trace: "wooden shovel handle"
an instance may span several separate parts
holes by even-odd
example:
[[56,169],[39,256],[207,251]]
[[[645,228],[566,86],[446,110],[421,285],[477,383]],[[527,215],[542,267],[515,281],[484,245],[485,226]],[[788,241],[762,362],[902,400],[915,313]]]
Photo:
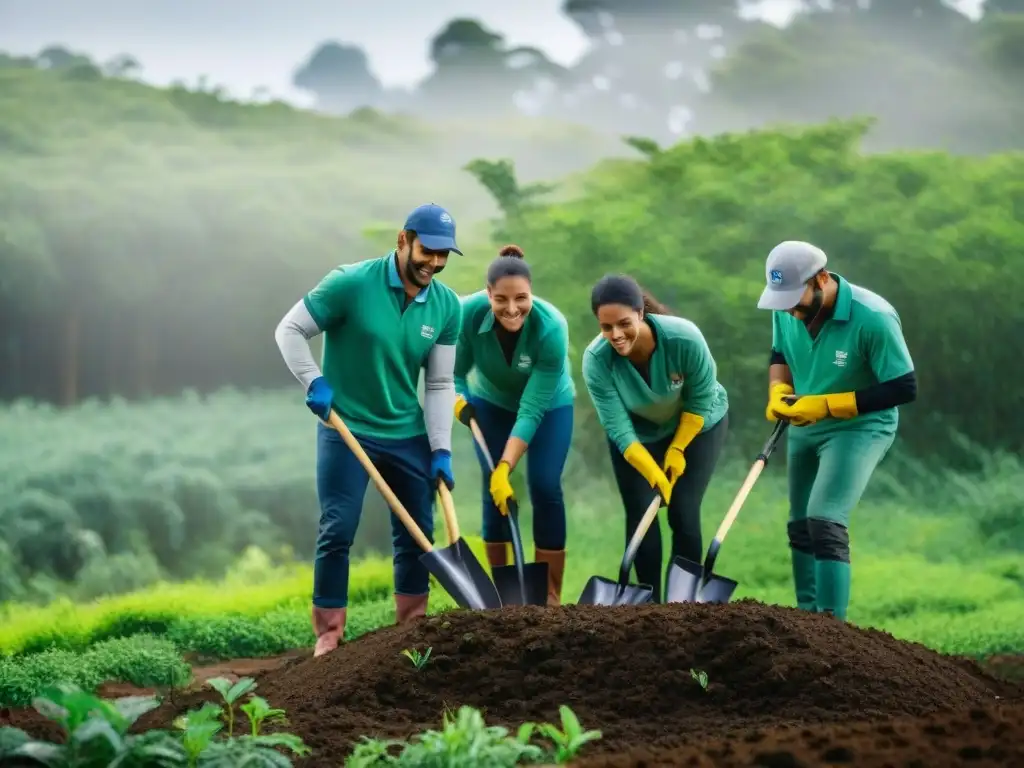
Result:
[[788,426],[786,421],[777,421],[772,433],[748,473],[746,478],[714,536],[714,540],[720,544],[728,533],[756,482],[767,463],[778,442]]
[[338,432],[348,447],[356,456],[374,483],[393,511],[423,550],[428,553],[433,550],[433,546],[417,525],[394,493],[387,484],[357,440],[337,414],[332,410],[329,417],[328,424]]
[[628,545],[623,558],[621,572],[627,578],[640,545],[649,528],[656,518],[662,503],[661,495],[656,493],[644,516],[641,520]]
[[440,499],[444,517],[449,547],[460,539],[460,532],[455,512],[453,498],[447,485],[441,480],[438,484],[438,494]]
[[495,464],[487,446],[486,441],[475,419],[476,418],[470,418],[470,429],[473,435],[475,441],[479,447],[485,459],[490,471],[493,472],[495,468]]

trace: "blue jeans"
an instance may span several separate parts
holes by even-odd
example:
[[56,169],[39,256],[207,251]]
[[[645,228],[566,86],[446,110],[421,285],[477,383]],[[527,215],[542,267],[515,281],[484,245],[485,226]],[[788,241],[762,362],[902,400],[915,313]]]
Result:
[[[320,423],[317,435],[317,489],[320,506],[320,518],[314,567],[313,604],[321,608],[340,608],[348,606],[349,553],[357,530],[369,477],[359,460],[349,449],[337,431]],[[429,540],[433,543],[433,506],[436,489],[430,478],[431,451],[427,437],[422,436],[404,440],[383,440],[356,436],[359,443],[391,489]],[[402,595],[422,595],[429,591],[429,573],[419,560],[423,552],[398,518],[391,514],[395,592]]]
[[[535,546],[540,549],[561,550],[566,546],[566,515],[561,480],[572,438],[574,412],[571,404],[547,411],[529,445],[526,456],[528,489],[533,512],[533,529]],[[516,414],[475,397],[470,397],[469,401],[474,408],[476,420],[495,464],[499,461],[516,420]],[[512,538],[506,521],[494,504],[489,489],[490,474],[484,457],[477,446],[476,452],[483,472],[482,493],[482,525],[483,539],[487,542],[508,542]]]

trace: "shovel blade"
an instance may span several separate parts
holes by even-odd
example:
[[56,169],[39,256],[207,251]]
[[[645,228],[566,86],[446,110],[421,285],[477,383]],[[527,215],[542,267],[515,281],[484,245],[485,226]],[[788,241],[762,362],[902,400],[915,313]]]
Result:
[[525,601],[522,591],[516,566],[506,566],[494,567],[491,572],[494,584],[503,605],[547,605],[548,563],[529,563],[523,565],[525,589]]
[[703,568],[701,564],[682,557],[675,557],[671,563],[666,581],[666,602],[728,603],[734,591],[738,585],[736,581],[720,576],[712,574],[705,585],[701,587]]
[[642,605],[651,602],[653,595],[653,587],[646,585],[635,585],[631,584],[621,585],[617,582],[600,576],[594,576],[587,582],[577,604],[605,605],[609,606],[632,605]]
[[453,544],[442,548],[434,548],[431,552],[420,555],[420,561],[455,601],[462,608],[482,610],[500,608],[502,603],[494,584],[483,567],[464,540],[460,539]]

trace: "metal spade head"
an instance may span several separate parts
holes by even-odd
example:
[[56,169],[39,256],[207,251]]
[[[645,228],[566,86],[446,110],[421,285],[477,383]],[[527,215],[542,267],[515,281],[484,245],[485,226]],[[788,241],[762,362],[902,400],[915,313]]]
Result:
[[[491,572],[493,581],[503,605],[547,605],[548,563],[529,563],[523,565],[523,585],[520,584],[518,568],[514,565],[494,567]],[[523,594],[525,587],[525,601]]]
[[604,577],[594,576],[588,580],[577,604],[585,604],[615,606],[624,605],[642,605],[651,602],[653,598],[653,587],[646,585],[623,584]]
[[671,561],[666,580],[666,602],[728,603],[738,584],[736,581],[713,574],[702,584],[705,571],[701,564],[682,557],[676,557]]
[[443,548],[436,547],[431,551],[420,556],[420,561],[452,597],[460,607],[471,609],[496,609],[502,606],[501,599],[493,582],[466,542],[461,538]]
[[547,563],[536,563],[526,564],[518,521],[518,503],[513,499],[508,500],[508,514],[505,518],[510,533],[514,561],[512,565],[492,568],[492,575],[499,595],[504,605],[547,605],[548,567]]

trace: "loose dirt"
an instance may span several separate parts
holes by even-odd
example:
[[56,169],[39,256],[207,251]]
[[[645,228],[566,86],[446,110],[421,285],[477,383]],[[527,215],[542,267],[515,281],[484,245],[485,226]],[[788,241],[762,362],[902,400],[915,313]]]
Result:
[[[558,722],[558,705],[569,704],[586,728],[600,728],[604,738],[589,746],[591,753],[626,753],[635,747],[668,748],[725,736],[747,728],[855,721],[897,715],[921,715],[943,709],[968,710],[1020,694],[1019,687],[996,679],[971,662],[941,656],[921,645],[900,642],[880,631],[862,630],[829,617],[742,600],[725,606],[682,604],[614,608],[570,605],[555,609],[532,606],[481,612],[459,611],[373,632],[322,658],[291,662],[259,678],[259,693],[288,713],[291,731],[301,734],[315,751],[308,765],[336,765],[362,736],[403,739],[439,724],[443,711],[467,704],[482,709],[488,722],[516,726],[525,720]],[[197,705],[207,693],[182,698],[149,715],[144,725],[157,725],[184,707]],[[401,653],[405,649],[432,650],[430,662],[418,672]],[[693,671],[707,674],[706,690],[694,679]]]
[[[458,611],[372,632],[319,659],[306,656],[281,660],[278,667],[257,675],[258,693],[288,713],[288,730],[302,736],[314,751],[302,766],[339,766],[360,737],[406,739],[423,730],[439,727],[443,711],[469,705],[481,709],[488,723],[515,727],[526,720],[558,722],[558,705],[570,705],[585,727],[601,729],[604,738],[585,747],[586,765],[805,766],[842,763],[940,766],[964,749],[972,756],[991,760],[971,765],[1012,765],[991,747],[1000,740],[1007,755],[1024,742],[1024,686],[987,674],[979,665],[822,616],[745,600],[723,606],[680,604],[614,608],[596,606],[512,607],[497,611]],[[174,716],[218,696],[210,690],[175,695],[136,724],[139,729],[167,726]],[[432,650],[429,663],[419,671],[400,653],[405,649]],[[927,715],[944,710],[953,712],[919,725],[892,719]],[[917,756],[925,740],[935,745],[935,757]],[[693,676],[701,671],[708,676],[705,690]],[[993,707],[1019,702],[1006,713]]]

